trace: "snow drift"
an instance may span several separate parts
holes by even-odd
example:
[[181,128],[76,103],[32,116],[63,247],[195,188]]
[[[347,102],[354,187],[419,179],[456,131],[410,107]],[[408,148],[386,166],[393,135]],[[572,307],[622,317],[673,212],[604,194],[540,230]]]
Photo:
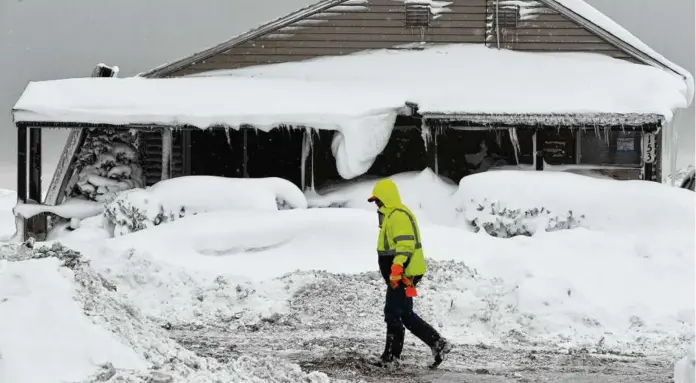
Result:
[[75,299],[74,277],[70,270],[60,267],[60,260],[53,259],[12,262],[0,259],[0,296],[2,301],[0,313],[0,343],[0,381],[18,383],[50,383],[58,381],[77,381],[83,379],[108,362],[121,369],[143,369],[146,365],[144,360],[131,348],[106,329],[94,323],[84,315],[83,310]]
[[275,210],[287,208],[305,209],[308,205],[306,198],[296,186],[287,180],[276,178],[241,179],[207,176],[186,176],[162,181],[146,189],[135,189],[122,193],[106,207],[105,216],[110,225],[109,230],[112,234],[120,235],[144,229],[191,215],[214,211],[235,210]]
[[[556,348],[582,347],[677,355],[684,339],[693,335],[693,193],[648,182],[609,181],[576,175],[555,173],[493,172],[466,178],[454,194],[451,185],[426,173],[396,176],[408,204],[425,197],[422,207],[430,219],[421,221],[424,248],[432,269],[423,285],[419,308],[429,318],[436,318],[444,332],[461,342],[508,343]],[[378,228],[374,209],[342,208],[240,211],[224,211],[201,214],[104,242],[65,239],[66,243],[80,250],[148,316],[178,323],[218,324],[222,323],[253,324],[271,316],[289,313],[288,299],[309,284],[361,275],[376,268],[374,242]],[[441,198],[431,199],[417,193],[434,181],[451,203],[483,196],[521,207],[541,205],[585,213],[588,225],[575,229],[504,240],[466,230],[456,223],[446,226],[437,222],[439,209],[451,209],[447,219],[457,212]],[[343,192],[340,188],[314,201],[361,206],[373,180],[363,185],[354,183]],[[355,283],[356,295],[378,302],[384,293],[371,284]],[[381,321],[370,322],[380,314],[374,303],[374,311],[360,323],[381,338]],[[303,272],[309,269],[334,274],[314,276]],[[655,218],[658,213],[668,215],[668,219]],[[620,201],[630,195],[631,204]],[[327,303],[318,300],[312,304],[321,306]],[[355,280],[370,279],[370,273]]]
[[42,247],[34,251],[25,247],[0,245],[0,302],[6,310],[0,310],[0,326],[13,330],[0,332],[0,377],[3,382],[22,383],[36,383],[61,381],[198,382],[226,381],[251,383],[301,381],[312,383],[328,382],[326,375],[318,373],[303,373],[298,366],[279,359],[239,357],[226,364],[200,357],[170,339],[165,331],[146,318],[118,292],[118,288],[92,269],[79,254],[54,243],[50,248]]

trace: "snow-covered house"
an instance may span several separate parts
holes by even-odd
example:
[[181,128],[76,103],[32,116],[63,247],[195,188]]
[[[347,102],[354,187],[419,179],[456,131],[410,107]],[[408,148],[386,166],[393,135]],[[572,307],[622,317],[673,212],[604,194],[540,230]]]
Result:
[[108,199],[116,191],[182,175],[201,174],[241,177],[280,176],[306,188],[365,175],[381,176],[428,167],[455,181],[468,174],[498,167],[517,167],[535,169],[593,169],[618,178],[660,180],[674,157],[673,116],[693,102],[693,76],[659,54],[624,29],[581,0],[324,0],[205,50],[130,78],[86,78],[30,83],[13,110],[19,133],[19,201],[40,198],[41,183],[36,168],[42,127],[74,128],[44,203],[54,205],[76,195],[92,199]]

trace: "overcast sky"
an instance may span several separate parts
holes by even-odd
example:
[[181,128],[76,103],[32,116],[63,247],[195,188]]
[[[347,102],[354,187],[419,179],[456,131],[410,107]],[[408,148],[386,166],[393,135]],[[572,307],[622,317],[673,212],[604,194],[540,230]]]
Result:
[[[21,94],[28,81],[88,76],[96,64],[101,62],[121,67],[121,77],[135,74],[217,43],[271,19],[281,16],[316,1],[314,0],[0,0],[0,188],[14,188],[14,180],[2,176],[13,172],[15,159],[16,137],[11,118],[11,108]],[[589,0],[590,3],[617,21],[653,48],[693,73],[695,52],[694,0]],[[681,164],[693,163],[694,143],[694,112],[693,105],[685,120],[680,121],[682,152],[689,152],[679,160]],[[45,155],[52,163],[62,148],[60,139],[64,134],[49,133],[45,143]]]

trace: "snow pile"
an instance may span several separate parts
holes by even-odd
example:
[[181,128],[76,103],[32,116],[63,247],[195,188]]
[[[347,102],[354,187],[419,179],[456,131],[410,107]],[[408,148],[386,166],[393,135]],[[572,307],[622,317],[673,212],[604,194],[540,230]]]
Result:
[[471,202],[465,210],[468,224],[473,227],[475,232],[482,230],[495,237],[508,238],[520,235],[530,236],[541,230],[546,231],[554,231],[579,227],[584,216],[575,217],[572,211],[568,211],[565,216],[554,215],[543,207],[530,209],[510,209],[495,202],[489,202],[484,200],[482,204]]
[[[421,213],[429,213],[430,220],[420,220],[423,245],[430,271],[419,287],[418,311],[456,342],[531,346],[557,350],[583,348],[600,351],[636,352],[681,357],[684,344],[694,339],[693,193],[653,183],[609,181],[564,173],[496,172],[467,177],[453,194],[452,185],[426,172],[404,175],[400,181],[407,204],[422,199]],[[384,286],[376,272],[375,240],[379,231],[374,207],[356,208],[226,210],[186,216],[169,224],[100,242],[81,235],[82,227],[61,241],[76,249],[147,318],[163,325],[215,326],[238,331],[276,326],[280,331],[303,330],[309,338],[321,331],[327,336],[343,338],[349,332],[376,339],[383,338],[382,303]],[[580,228],[553,232],[539,231],[530,237],[522,236],[501,240],[483,232],[474,233],[459,223],[455,204],[484,198],[520,208],[542,206],[556,214],[566,211],[585,216]],[[337,203],[360,207],[370,192],[369,180],[323,197],[322,204]],[[433,182],[443,186],[434,199],[419,193]],[[447,226],[434,222],[444,208],[450,209],[443,217],[455,222]]]
[[681,359],[676,363],[674,367],[674,383],[693,383],[696,379],[696,359],[694,355],[694,348],[693,344],[689,348],[686,356]]
[[[403,173],[391,177],[399,188],[403,203],[415,211],[421,221],[448,226],[456,226],[476,231],[483,227],[489,234],[504,237],[516,235],[530,235],[536,232],[538,227],[545,227],[545,231],[579,227],[584,227],[596,230],[635,230],[642,231],[674,226],[686,229],[694,226],[694,218],[690,213],[694,207],[693,197],[688,191],[669,188],[657,183],[641,181],[619,181],[564,172],[535,172],[500,170],[473,175],[463,178],[458,187],[446,178],[438,176],[428,169],[418,172]],[[332,207],[357,208],[375,212],[375,206],[367,201],[378,178],[365,178],[359,180],[334,184],[314,192],[306,192],[310,207]],[[639,203],[635,201],[651,201],[646,203]]]
[[0,241],[10,238],[15,233],[15,220],[12,211],[17,201],[16,192],[10,190],[0,189]]
[[23,246],[20,254],[13,254],[13,261],[0,260],[0,296],[6,309],[0,312],[0,325],[14,330],[0,334],[0,377],[2,381],[39,383],[63,380],[92,382],[105,381],[149,382],[154,381],[184,382],[210,382],[222,380],[232,382],[277,382],[300,381],[317,383],[330,381],[323,373],[303,373],[298,366],[277,359],[240,357],[226,365],[197,356],[170,339],[164,330],[156,326],[142,315],[137,308],[130,305],[116,287],[97,273],[76,253],[57,243],[49,248],[41,248],[35,253]]
[[52,259],[11,262],[0,260],[0,297],[2,308],[0,312],[0,327],[7,330],[0,332],[0,381],[18,383],[34,383],[64,381],[75,381],[85,378],[102,364],[109,362],[119,368],[134,369],[145,369],[145,363],[139,355],[120,339],[84,315],[83,309],[74,298],[76,294],[72,282],[73,276],[70,270],[60,267],[59,259]]
[[146,189],[135,189],[122,193],[112,202],[107,207],[104,215],[112,227],[108,230],[115,235],[122,235],[176,220],[185,216],[214,211],[233,210],[275,210],[287,208],[305,209],[308,205],[307,200],[299,189],[289,181],[278,178],[241,179],[207,176],[188,176],[162,181]]
[[[418,216],[420,221],[428,221],[443,224],[454,224],[456,220],[456,213],[452,204],[452,199],[457,189],[456,183],[447,178],[436,175],[431,169],[427,168],[421,171],[402,173],[390,177],[398,186],[403,203],[411,208]],[[376,177],[364,177],[359,179],[328,185],[316,191],[309,191],[305,193],[310,207],[319,208],[334,207],[364,209],[375,213],[375,205],[366,201],[371,196],[375,183],[380,179]]]
[[26,219],[45,212],[52,213],[64,218],[80,220],[100,214],[104,209],[104,203],[95,201],[91,201],[81,197],[67,199],[63,204],[53,206],[33,203],[17,203],[13,210],[15,214],[20,215]]
[[464,203],[471,201],[498,201],[510,209],[528,209],[538,207],[544,207],[554,213],[565,214],[570,211],[577,217],[585,215],[582,226],[595,230],[618,231],[662,231],[667,227],[673,227],[679,230],[688,230],[695,226],[693,193],[683,189],[670,188],[658,183],[643,181],[623,181],[607,180],[560,172],[540,172],[497,171],[478,174],[463,178],[460,183],[457,198]]

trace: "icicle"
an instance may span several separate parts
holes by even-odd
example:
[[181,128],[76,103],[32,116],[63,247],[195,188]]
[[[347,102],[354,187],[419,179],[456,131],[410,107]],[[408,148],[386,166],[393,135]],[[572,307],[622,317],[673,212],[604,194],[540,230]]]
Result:
[[[314,156],[312,155],[313,151],[313,128],[304,128],[304,134],[302,147],[301,160],[301,185],[304,192],[308,189],[311,191],[315,191],[314,178],[314,164],[313,160]],[[308,158],[309,159],[311,168],[310,179],[310,185],[306,185],[306,168]]]
[[231,147],[232,145],[230,132],[230,128],[228,127],[226,127],[224,128],[227,141],[228,145]]
[[610,134],[611,128],[605,127],[604,130],[604,139],[607,144],[609,144],[610,140]]
[[516,165],[520,165],[519,158],[520,146],[517,133],[515,128],[509,128],[508,130],[514,151],[516,163]]
[[423,120],[421,127],[421,134],[426,152],[427,152],[428,148],[428,144],[432,138],[432,134],[431,129],[427,124],[425,120]]
[[312,135],[313,131],[310,127],[309,132],[310,130],[310,145],[311,153],[312,155],[310,156],[311,172],[310,177],[311,187],[310,191],[315,192],[315,171],[314,162],[313,160],[315,156],[314,155],[313,139]]

